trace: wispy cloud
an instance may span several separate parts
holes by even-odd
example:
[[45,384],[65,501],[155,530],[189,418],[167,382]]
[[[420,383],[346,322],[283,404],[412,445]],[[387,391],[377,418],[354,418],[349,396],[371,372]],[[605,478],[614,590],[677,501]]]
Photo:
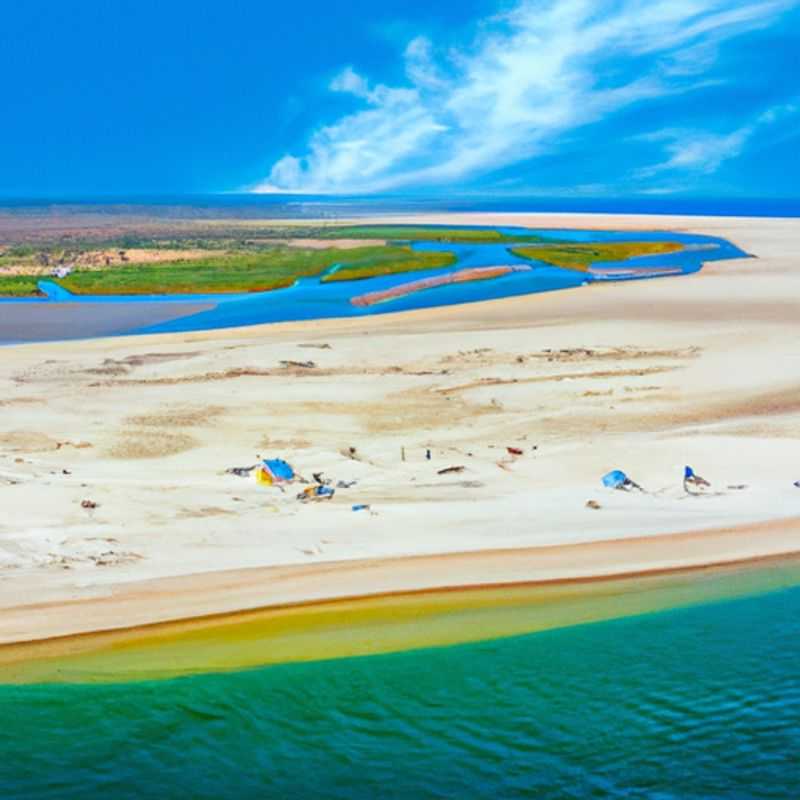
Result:
[[731,131],[722,133],[688,129],[667,129],[641,138],[664,143],[667,159],[657,164],[641,168],[634,173],[636,178],[648,178],[662,173],[680,171],[710,174],[718,170],[723,163],[740,155],[750,140],[762,130],[784,118],[798,113],[800,107],[794,104],[783,104],[768,109],[746,124]]
[[[425,37],[412,40],[404,51],[406,83],[396,87],[373,83],[348,66],[331,82],[331,90],[353,95],[365,106],[316,131],[302,156],[285,155],[255,191],[334,192],[378,192],[410,187],[464,183],[492,171],[554,152],[567,135],[629,107],[708,85],[707,69],[715,60],[718,47],[726,40],[772,23],[778,14],[797,4],[791,0],[671,0],[667,3],[636,0],[524,0],[507,12],[484,22],[468,47],[439,55]],[[690,140],[677,131],[663,133],[669,158],[648,173],[685,168],[712,170],[741,150],[764,120],[728,134],[694,133]]]

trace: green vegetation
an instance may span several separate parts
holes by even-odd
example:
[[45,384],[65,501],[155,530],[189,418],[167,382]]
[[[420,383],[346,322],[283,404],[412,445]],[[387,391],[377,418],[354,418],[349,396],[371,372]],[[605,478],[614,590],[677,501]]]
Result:
[[336,264],[342,264],[344,269],[362,277],[436,267],[455,262],[455,255],[448,253],[419,254],[407,247],[385,246],[371,246],[345,250],[333,248],[319,250],[281,247],[249,252],[227,253],[190,260],[140,264],[132,263],[100,270],[77,270],[67,277],[53,282],[78,295],[95,295],[188,294],[266,291],[290,286],[299,278],[319,275]]
[[12,254],[7,251],[7,252],[0,254],[0,268],[5,267],[15,267],[19,266],[24,267],[34,267],[38,265],[37,261],[32,256],[20,256]]
[[[410,254],[408,258],[399,261],[395,258],[375,260],[372,264],[346,264],[322,279],[324,283],[332,282],[360,280],[376,276],[410,272],[415,271],[442,268],[453,265],[458,260],[453,252],[427,252],[413,251],[409,248],[402,248]],[[398,248],[387,247],[386,250]]]
[[519,257],[541,261],[562,268],[585,271],[595,262],[621,261],[640,256],[657,255],[677,252],[683,249],[683,244],[676,242],[660,241],[658,242],[629,242],[573,243],[545,244],[514,248],[510,251]]
[[16,245],[9,247],[4,251],[3,255],[15,259],[31,257],[37,254],[38,250],[34,245],[22,244],[20,245]]
[[[584,271],[596,262],[623,261],[632,257],[672,253],[682,250],[682,243],[642,241],[577,243],[542,239],[533,235],[507,235],[498,230],[432,226],[370,225],[271,227],[258,232],[258,238],[182,238],[178,236],[140,237],[133,233],[116,239],[117,249],[126,248],[125,256],[110,264],[96,244],[86,250],[77,243],[44,246],[21,244],[0,250],[0,296],[27,297],[40,295],[36,284],[52,267],[82,263],[68,277],[53,282],[78,295],[207,294],[267,291],[291,286],[298,278],[322,275],[335,266],[336,270],[322,278],[324,282],[356,281],[376,276],[445,268],[458,262],[455,252],[414,250],[407,242],[419,241],[485,244],[515,244],[513,254],[559,267]],[[368,241],[353,249],[288,247],[280,238],[389,240],[392,244],[375,246]],[[149,260],[153,254],[136,256],[138,247],[160,250],[169,260],[158,262]],[[174,252],[189,249],[206,249],[203,255]],[[3,267],[27,274],[12,275]]]
[[39,295],[38,284],[39,277],[32,275],[23,275],[15,276],[0,276],[0,297],[31,297]]
[[[393,225],[364,225],[362,226],[344,226],[318,229],[314,231],[305,231],[302,235],[325,239],[383,239],[393,241],[423,241],[479,243],[487,244],[496,243],[541,241],[541,237],[533,234],[517,235],[506,234],[494,229],[478,229]],[[293,233],[298,237],[301,233]]]

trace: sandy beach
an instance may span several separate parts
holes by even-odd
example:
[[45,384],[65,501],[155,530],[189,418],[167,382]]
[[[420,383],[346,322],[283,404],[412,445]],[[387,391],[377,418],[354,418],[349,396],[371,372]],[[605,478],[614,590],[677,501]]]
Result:
[[[726,238],[756,258],[717,262],[691,276],[586,288],[400,314],[181,334],[9,346],[0,351],[0,644],[285,603],[446,586],[577,579],[727,563],[800,552],[800,432],[798,305],[800,290],[800,221],[775,219],[519,214],[464,214],[380,221],[693,232]],[[255,464],[259,457],[284,457],[304,477],[317,471],[346,484],[331,501],[303,504],[294,499],[302,485],[282,490],[224,473],[227,468]],[[602,489],[600,477],[621,468],[648,491],[625,493]],[[680,482],[687,463],[713,484],[704,497],[687,496]],[[10,320],[0,304],[0,328]]]

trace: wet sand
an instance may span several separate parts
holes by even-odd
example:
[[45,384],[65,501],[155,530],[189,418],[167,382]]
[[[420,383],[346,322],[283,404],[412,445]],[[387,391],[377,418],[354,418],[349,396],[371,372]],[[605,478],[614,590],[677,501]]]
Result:
[[27,342],[44,342],[58,340],[71,340],[116,335],[132,329],[166,322],[213,308],[213,304],[189,303],[138,302],[133,304],[84,302],[79,304],[42,302],[13,303],[0,301],[0,345]]

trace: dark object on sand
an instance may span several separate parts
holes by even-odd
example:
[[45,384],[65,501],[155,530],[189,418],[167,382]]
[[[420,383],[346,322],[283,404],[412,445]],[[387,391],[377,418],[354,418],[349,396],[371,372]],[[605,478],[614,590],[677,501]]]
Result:
[[352,510],[353,512],[362,511],[366,510],[366,511],[370,510],[370,505],[368,504],[356,504],[352,506]]
[[796,481],[795,481],[793,485],[798,488],[800,488],[800,480]]
[[523,450],[519,448],[509,446],[509,447],[506,448],[509,454],[516,456],[520,456],[523,455]]
[[94,501],[86,499],[81,502],[81,507],[88,510],[93,510],[97,508],[98,504]]
[[686,466],[684,472],[683,484],[685,492],[691,493],[690,487],[695,487],[701,490],[708,487],[711,485],[707,480],[696,474],[690,466]]
[[586,507],[594,510],[598,510],[602,508],[600,504],[600,503],[595,500],[590,500],[586,502]]
[[426,451],[426,460],[431,460],[431,451],[432,450],[428,449]]
[[292,368],[311,369],[316,367],[316,363],[313,361],[305,361],[281,360],[280,363],[283,367]]
[[454,473],[459,473],[465,470],[465,466],[452,466],[440,470],[436,473],[439,475],[444,475]]
[[347,481],[339,480],[336,485],[336,488],[343,489],[348,489],[352,487],[357,484],[356,480]]
[[312,477],[317,484],[326,486],[331,483],[330,479],[325,478],[323,472],[316,472],[312,473]]
[[235,467],[226,469],[226,474],[230,474],[234,475],[238,477],[248,477],[252,472],[258,465],[254,465],[249,467]]

